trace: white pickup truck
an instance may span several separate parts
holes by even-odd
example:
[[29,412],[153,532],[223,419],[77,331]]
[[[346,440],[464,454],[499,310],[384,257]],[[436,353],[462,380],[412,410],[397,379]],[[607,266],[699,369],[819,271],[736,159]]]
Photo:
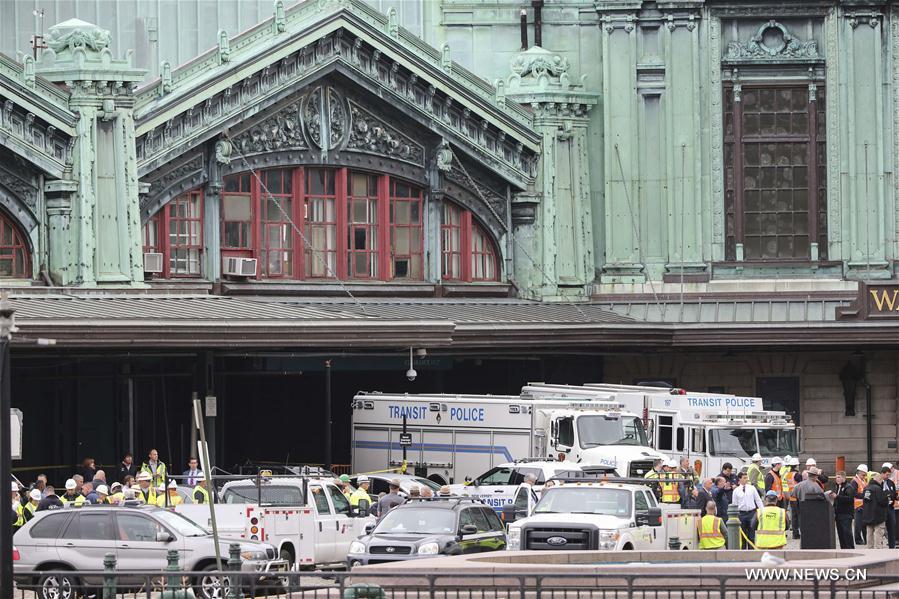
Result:
[[[217,526],[220,535],[263,541],[277,547],[280,558],[288,561],[294,569],[337,564],[344,565],[349,546],[356,538],[364,533],[366,525],[374,522],[374,518],[351,507],[347,499],[331,479],[294,477],[262,477],[230,481],[224,485],[214,506]],[[207,529],[211,529],[211,519],[208,505],[192,504],[180,504],[174,509]]]
[[568,482],[546,489],[530,517],[516,521],[508,527],[507,549],[512,550],[647,550],[671,548],[672,540],[677,539],[677,549],[698,549],[698,531],[699,511],[659,504],[649,486],[624,479],[620,482],[610,479],[605,481],[583,482]]

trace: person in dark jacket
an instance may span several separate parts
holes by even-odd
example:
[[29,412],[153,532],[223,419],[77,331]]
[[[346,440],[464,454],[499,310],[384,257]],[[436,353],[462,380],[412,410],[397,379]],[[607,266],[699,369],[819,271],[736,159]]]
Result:
[[837,534],[841,549],[855,549],[852,526],[854,516],[854,488],[847,482],[845,471],[838,471],[835,476],[835,487],[828,493],[833,502]]
[[685,502],[685,509],[699,509],[701,512],[701,516],[705,516],[708,502],[714,501],[710,491],[713,485],[711,478],[704,478],[702,482],[701,486],[693,486]]
[[863,499],[862,513],[861,517],[866,529],[867,548],[874,549],[885,548],[886,520],[886,508],[889,502],[882,488],[882,477],[880,473],[875,473],[865,489]]
[[892,463],[884,463],[881,470],[882,478],[882,487],[888,501],[886,512],[886,540],[889,548],[895,548],[896,544],[896,523],[894,507],[894,502],[897,498],[897,491],[895,483],[891,478],[892,470]]
[[91,482],[93,479],[96,472],[95,459],[88,457],[83,460],[81,467],[77,469],[77,473],[81,475],[85,482]]
[[136,478],[138,472],[138,468],[133,461],[133,457],[131,453],[126,453],[119,465],[118,470],[118,481],[123,483],[123,487],[125,484],[125,478],[129,476]]
[[64,508],[65,506],[61,500],[56,494],[53,486],[48,485],[45,489],[46,494],[40,501],[35,511],[40,511],[60,509]]
[[730,504],[730,495],[731,491],[727,489],[727,480],[722,476],[718,476],[715,481],[715,485],[712,487],[711,492],[713,498],[716,504],[716,509],[717,515],[727,522],[728,518],[728,508]]
[[[724,488],[726,492],[728,504],[732,503],[732,497],[733,489],[737,484],[737,476],[731,463],[725,462],[722,467],[722,472],[717,476],[725,480]],[[725,518],[719,510],[719,517]]]

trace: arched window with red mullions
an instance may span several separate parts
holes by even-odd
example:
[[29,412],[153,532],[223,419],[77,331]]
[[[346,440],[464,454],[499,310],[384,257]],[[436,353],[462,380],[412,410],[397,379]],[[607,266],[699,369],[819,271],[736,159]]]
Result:
[[468,282],[475,281],[498,281],[499,275],[498,254],[490,236],[476,221],[471,212],[449,201],[444,201],[441,228],[441,272],[443,280]]
[[180,195],[169,202],[152,217],[144,226],[143,239],[143,251],[163,253],[163,277],[202,277],[203,235],[203,196],[201,191],[197,190]]
[[32,278],[30,259],[30,254],[25,235],[18,225],[7,216],[4,212],[0,211],[0,278]]

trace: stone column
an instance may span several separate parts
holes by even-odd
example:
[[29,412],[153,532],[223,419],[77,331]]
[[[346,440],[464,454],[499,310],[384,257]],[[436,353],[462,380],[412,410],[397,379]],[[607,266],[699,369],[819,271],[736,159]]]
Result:
[[56,268],[73,284],[87,286],[103,284],[142,285],[143,272],[133,114],[133,87],[144,78],[145,71],[131,67],[130,58],[116,60],[109,49],[110,37],[109,32],[77,19],[71,19],[50,28],[46,41],[48,46],[36,67],[37,72],[51,81],[66,84],[71,90],[70,108],[79,114],[73,158],[73,179],[78,185],[71,198],[68,251]]
[[[534,206],[536,212],[534,216],[540,251],[515,262],[537,272],[528,277],[538,276],[539,296],[543,299],[586,299],[595,274],[587,135],[588,111],[598,100],[597,96],[570,82],[568,61],[542,48],[533,47],[513,59],[507,95],[524,104],[530,104],[534,111],[534,128],[542,134],[542,153],[537,179],[537,189],[542,197],[538,205],[518,198],[513,203],[513,211],[523,212],[522,205]],[[516,239],[525,233],[518,229]]]
[[73,284],[68,257],[72,250],[70,242],[70,223],[72,207],[72,197],[77,190],[77,183],[70,180],[55,180],[45,183],[44,189],[47,218],[47,267],[49,276],[55,285],[66,286]]
[[514,282],[519,288],[519,297],[531,299],[541,299],[540,292],[543,276],[532,264],[529,256],[541,256],[541,246],[539,236],[540,226],[537,222],[537,216],[540,212],[541,198],[538,194],[531,192],[524,192],[518,194],[513,198],[511,212],[513,243]]

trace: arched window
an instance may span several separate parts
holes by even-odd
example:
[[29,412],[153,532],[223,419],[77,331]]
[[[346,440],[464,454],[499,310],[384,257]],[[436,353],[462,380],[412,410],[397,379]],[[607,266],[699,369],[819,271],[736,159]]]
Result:
[[157,252],[163,254],[163,277],[198,277],[202,275],[203,233],[203,204],[202,191],[193,191],[178,196],[167,204],[148,221],[144,227],[144,252]]
[[490,237],[473,218],[472,213],[450,202],[444,202],[441,228],[442,236],[442,279],[453,281],[498,281],[498,272],[497,253]]
[[244,173],[226,177],[224,181],[222,219],[222,257],[250,257],[259,259],[258,278],[391,280],[396,279],[420,280],[424,277],[422,226],[422,190],[406,182],[386,175],[340,168],[297,167],[265,170],[257,174]]
[[0,277],[7,278],[31,278],[32,274],[28,247],[25,241],[26,237],[17,225],[4,213],[0,211]]

